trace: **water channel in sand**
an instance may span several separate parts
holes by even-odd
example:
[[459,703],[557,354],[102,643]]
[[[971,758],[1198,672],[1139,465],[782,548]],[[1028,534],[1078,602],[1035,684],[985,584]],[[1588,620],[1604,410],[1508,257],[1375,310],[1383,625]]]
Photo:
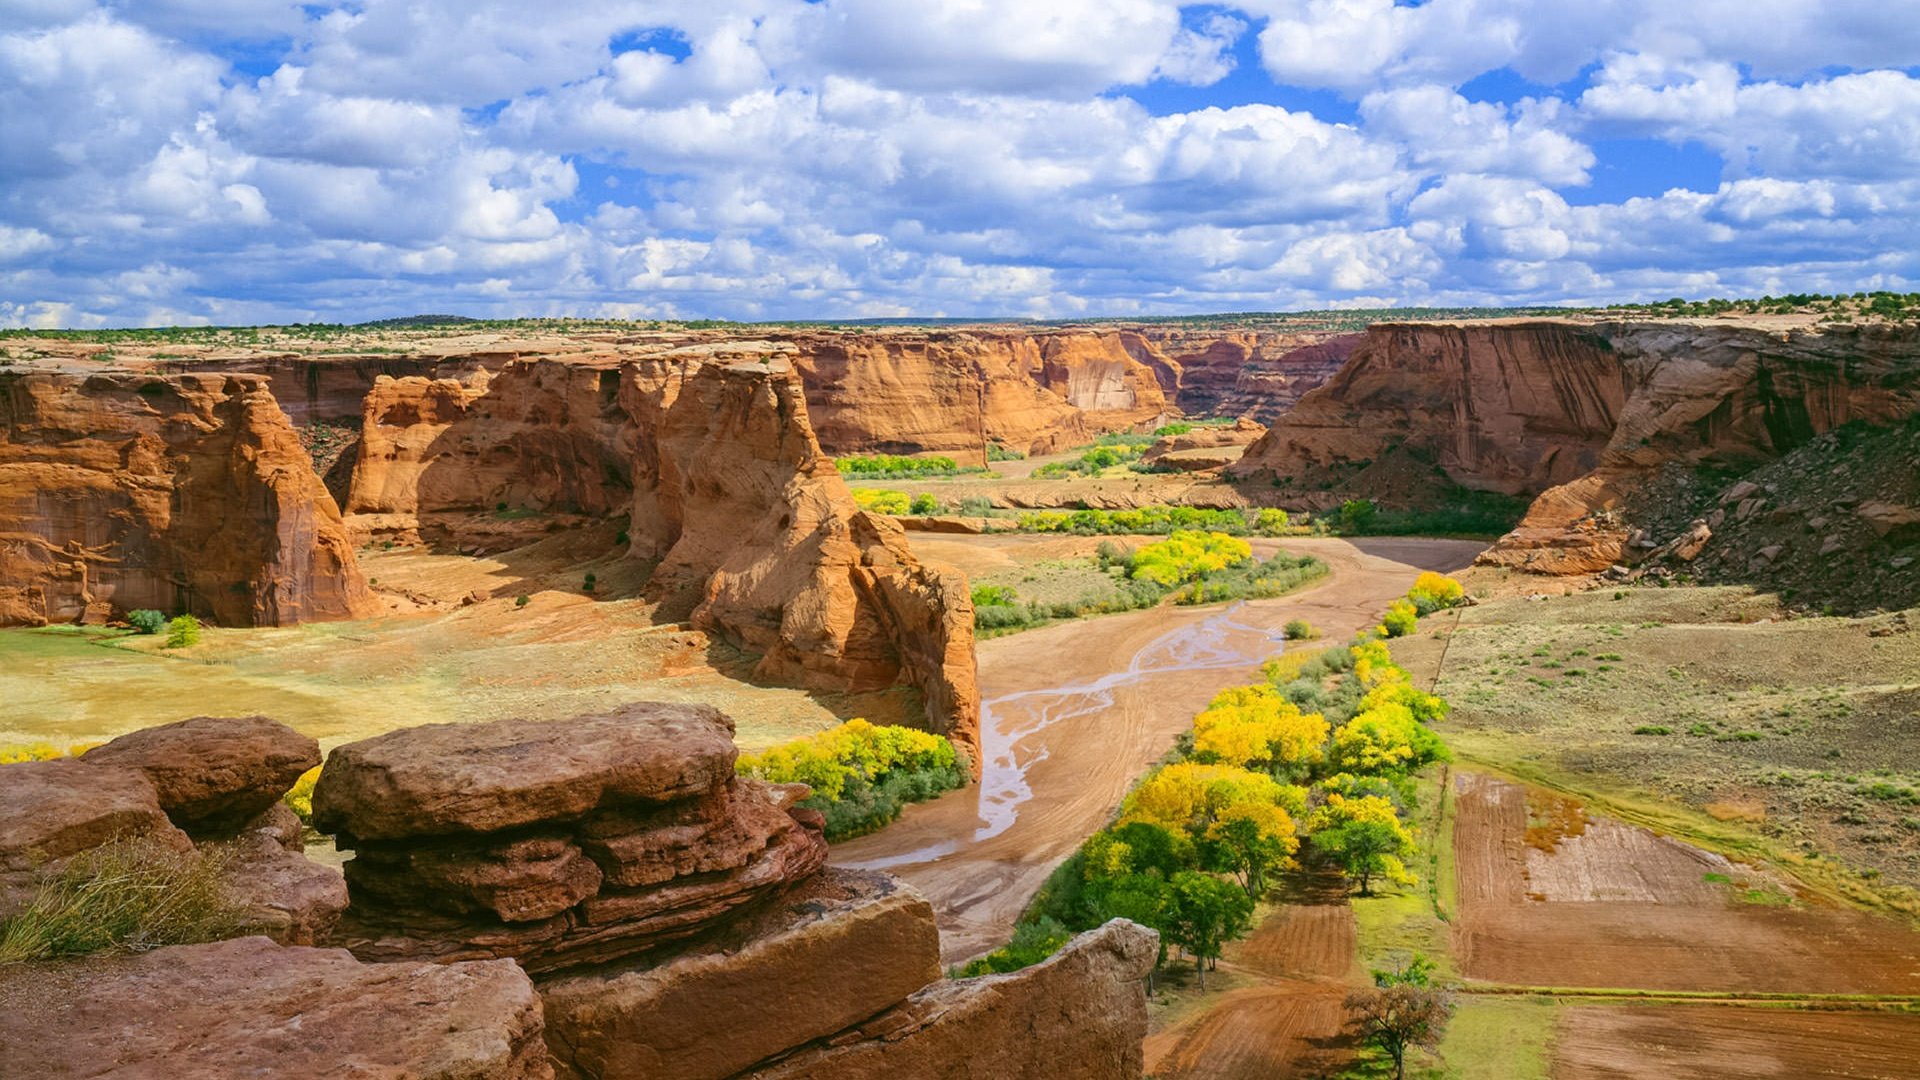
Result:
[[[1017,822],[1020,806],[1033,797],[1028,770],[1051,756],[1051,747],[1027,740],[1057,723],[1114,708],[1118,691],[1154,676],[1172,673],[1244,668],[1261,663],[1284,649],[1285,635],[1271,628],[1243,623],[1236,617],[1245,605],[1237,603],[1198,622],[1166,632],[1135,652],[1124,668],[1086,682],[1055,688],[1021,690],[983,700],[981,710],[983,769],[977,792],[979,824],[970,838],[976,843],[1001,835]],[[957,838],[879,859],[843,864],[858,869],[883,869],[939,860],[961,848]]]

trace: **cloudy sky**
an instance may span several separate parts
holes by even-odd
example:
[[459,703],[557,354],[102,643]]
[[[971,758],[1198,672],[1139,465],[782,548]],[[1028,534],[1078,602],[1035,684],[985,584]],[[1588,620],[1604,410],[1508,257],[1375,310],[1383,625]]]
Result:
[[1259,0],[1226,6],[1151,0],[400,0],[291,4],[262,0],[0,0],[0,325],[80,326],[366,319],[410,313],[796,318],[902,315],[1126,315],[1400,304],[1545,303],[1920,286],[1920,26],[1911,0]]

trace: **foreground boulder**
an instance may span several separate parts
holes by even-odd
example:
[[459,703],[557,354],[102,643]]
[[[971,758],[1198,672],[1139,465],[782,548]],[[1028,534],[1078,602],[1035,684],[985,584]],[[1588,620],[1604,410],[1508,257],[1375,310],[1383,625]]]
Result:
[[413,1080],[543,1080],[553,1075],[546,1059],[540,1002],[528,977],[511,962],[363,965],[341,949],[284,948],[260,937],[159,949],[139,955],[0,967],[0,1073],[55,1080],[101,1077],[165,1077],[169,1080],[226,1080],[233,1077],[374,1077]]
[[118,838],[143,839],[180,852],[192,849],[190,839],[169,821],[149,780],[141,772],[68,759],[0,765],[0,917],[6,917],[27,901],[38,876],[55,873],[76,855]]
[[731,720],[710,707],[644,703],[566,721],[434,725],[398,731],[334,750],[314,792],[314,825],[356,853],[345,869],[352,904],[334,939],[368,960],[514,958],[530,971],[545,972],[618,959],[700,934],[822,867],[827,848],[817,829],[789,812],[807,789],[735,778]]
[[714,939],[661,961],[542,983],[550,1045],[559,1075],[606,1080],[699,1080],[729,1076],[784,1051],[839,1032],[896,1005],[940,977],[938,933],[931,906],[918,893],[884,874],[832,869],[785,894],[755,918],[739,920]]
[[887,1012],[747,1075],[774,1080],[827,1077],[843,1080],[997,1080],[1016,1077],[1055,1080],[1137,1080],[1143,1072],[1143,1043],[1147,1027],[1144,981],[1156,958],[1159,937],[1152,931],[1121,919],[1079,936],[1048,960],[1014,973],[934,983]]
[[253,819],[272,808],[303,773],[321,763],[317,741],[263,716],[240,718],[201,717],[136,731],[87,752],[87,763],[137,769],[150,780],[169,818],[192,837],[232,836]]

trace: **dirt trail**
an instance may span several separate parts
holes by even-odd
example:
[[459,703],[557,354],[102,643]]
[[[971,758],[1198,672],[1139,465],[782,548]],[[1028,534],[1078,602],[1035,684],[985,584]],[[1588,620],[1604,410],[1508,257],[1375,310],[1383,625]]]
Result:
[[[1160,756],[1218,689],[1258,679],[1260,663],[1282,649],[1281,627],[1291,618],[1306,618],[1337,642],[1369,623],[1425,569],[1454,570],[1467,564],[1482,546],[1470,541],[1397,539],[1362,540],[1306,539],[1284,543],[1288,550],[1316,555],[1329,563],[1333,575],[1323,584],[1291,596],[1224,607],[1162,608],[1065,623],[985,642],[978,647],[986,770],[981,784],[908,809],[902,820],[880,833],[835,846],[835,863],[889,869],[929,896],[940,918],[946,960],[960,960],[1003,943],[1018,915],[1053,868],[1106,821],[1135,778]],[[1000,553],[1014,538],[981,537],[976,541]]]
[[1805,1013],[1718,1006],[1663,1005],[1569,1008],[1559,1025],[1554,1042],[1552,1075],[1561,1080],[1662,1080],[1673,1077],[1732,1076],[1789,1080],[1807,1077],[1910,1078],[1920,1069],[1920,1017],[1850,1013]]

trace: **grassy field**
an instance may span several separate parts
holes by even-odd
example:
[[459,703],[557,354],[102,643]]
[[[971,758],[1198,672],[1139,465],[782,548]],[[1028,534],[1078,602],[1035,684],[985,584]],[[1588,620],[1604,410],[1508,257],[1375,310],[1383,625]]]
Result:
[[1787,619],[1772,598],[1736,588],[1673,588],[1589,592],[1537,600],[1501,599],[1463,610],[1451,631],[1446,621],[1394,646],[1396,658],[1455,705],[1444,735],[1460,755],[1515,777],[1579,794],[1617,817],[1669,831],[1723,852],[1787,862],[1797,875],[1847,896],[1911,906],[1920,887],[1920,771],[1910,751],[1920,732],[1920,633],[1909,632],[1910,615]]

